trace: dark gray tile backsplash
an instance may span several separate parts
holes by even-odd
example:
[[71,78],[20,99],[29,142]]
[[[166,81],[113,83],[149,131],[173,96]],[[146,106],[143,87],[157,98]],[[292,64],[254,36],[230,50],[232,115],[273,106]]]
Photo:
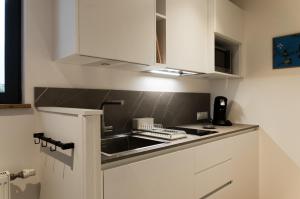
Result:
[[167,127],[186,124],[197,123],[196,117],[196,113],[202,111],[210,112],[210,94],[206,93],[190,93],[168,92],[129,91],[121,90],[84,89],[66,88],[49,88],[35,87],[35,107],[47,106],[66,107],[78,108],[99,109],[102,102],[106,100],[125,100],[124,106],[107,106],[105,109],[105,121],[106,125],[112,125],[117,133],[131,130],[132,118],[145,117],[151,117],[155,118],[155,123],[162,124]]

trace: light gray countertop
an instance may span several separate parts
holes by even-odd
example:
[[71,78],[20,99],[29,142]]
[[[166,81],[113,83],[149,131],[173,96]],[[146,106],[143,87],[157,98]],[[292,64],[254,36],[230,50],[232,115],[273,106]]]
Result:
[[[233,126],[226,127],[220,126],[216,126],[216,129],[212,129],[212,131],[218,131],[218,133],[213,134],[205,136],[201,136],[191,135],[188,134],[186,138],[176,140],[161,144],[148,147],[144,149],[127,153],[118,154],[117,156],[106,156],[102,155],[102,168],[103,170],[123,165],[142,160],[154,157],[160,155],[172,152],[189,148],[199,145],[230,137],[238,135],[256,130],[259,126],[258,125],[238,124],[233,124]],[[190,125],[181,126],[186,128],[206,130],[208,129],[203,129],[203,124],[194,124]]]

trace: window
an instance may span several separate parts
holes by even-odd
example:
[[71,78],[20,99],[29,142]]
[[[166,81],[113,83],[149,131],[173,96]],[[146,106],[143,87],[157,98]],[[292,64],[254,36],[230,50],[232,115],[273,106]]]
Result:
[[5,73],[4,75],[5,70],[4,65],[5,67],[5,56],[4,58],[5,52],[4,50],[5,46],[5,11],[5,1],[2,1],[1,4],[0,9],[1,7],[0,16],[0,25],[1,29],[0,34],[0,91],[1,93],[5,92]]
[[0,103],[15,104],[23,102],[22,101],[21,70],[22,60],[22,35],[21,31],[22,29],[21,0],[0,0],[0,64]]

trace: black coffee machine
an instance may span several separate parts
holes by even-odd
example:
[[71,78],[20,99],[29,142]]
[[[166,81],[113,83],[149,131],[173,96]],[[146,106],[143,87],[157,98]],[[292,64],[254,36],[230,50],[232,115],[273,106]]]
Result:
[[224,126],[232,126],[232,123],[228,120],[226,119],[227,103],[227,98],[222,96],[219,96],[215,98],[214,105],[214,113],[213,122],[212,120],[213,125]]

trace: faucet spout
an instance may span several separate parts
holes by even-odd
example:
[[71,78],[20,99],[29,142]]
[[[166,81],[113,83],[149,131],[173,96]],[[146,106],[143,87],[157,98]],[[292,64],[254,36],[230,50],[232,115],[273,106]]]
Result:
[[123,106],[125,102],[124,100],[109,100],[111,101],[106,101],[102,102],[101,106],[100,107],[101,110],[103,110],[103,114],[101,118],[101,134],[104,134],[106,132],[111,132],[113,131],[113,127],[112,126],[108,126],[108,128],[105,124],[104,117],[105,113],[104,115],[104,110],[105,106],[116,105],[118,105]]

